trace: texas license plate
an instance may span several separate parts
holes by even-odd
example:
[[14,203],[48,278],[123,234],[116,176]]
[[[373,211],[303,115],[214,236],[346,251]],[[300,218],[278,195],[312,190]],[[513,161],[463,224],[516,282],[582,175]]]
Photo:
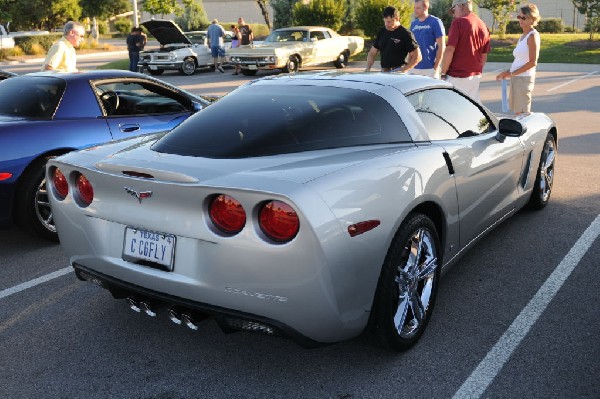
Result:
[[156,70],[159,68],[155,65],[150,65],[147,67],[151,70]]
[[255,65],[248,65],[248,69],[251,70],[256,70],[259,68]]
[[134,261],[141,260],[160,264],[166,267],[169,271],[173,271],[174,248],[175,250],[176,238],[172,235],[144,230],[126,226],[123,253],[123,259],[129,261]]

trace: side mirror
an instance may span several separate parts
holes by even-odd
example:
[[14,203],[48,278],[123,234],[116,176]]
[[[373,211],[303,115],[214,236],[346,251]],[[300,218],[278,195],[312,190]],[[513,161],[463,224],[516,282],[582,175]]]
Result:
[[501,142],[504,142],[505,137],[519,137],[527,131],[526,127],[522,125],[519,121],[510,118],[506,118],[499,121],[499,130],[496,139]]

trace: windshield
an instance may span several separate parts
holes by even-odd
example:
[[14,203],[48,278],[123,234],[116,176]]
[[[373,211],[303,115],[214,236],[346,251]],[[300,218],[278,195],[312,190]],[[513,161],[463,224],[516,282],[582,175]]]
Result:
[[265,40],[265,42],[289,42],[308,41],[308,31],[304,30],[276,30],[271,33]]
[[0,84],[0,114],[12,116],[32,118],[51,118],[54,114],[66,87],[66,82],[61,79],[50,77],[31,77],[23,76],[4,80]]
[[333,148],[364,145],[411,142],[410,136],[396,111],[382,98],[366,91],[334,87],[287,85],[246,85],[234,91],[189,119],[157,142],[153,147],[154,151],[190,156],[214,158],[239,158],[263,156]]

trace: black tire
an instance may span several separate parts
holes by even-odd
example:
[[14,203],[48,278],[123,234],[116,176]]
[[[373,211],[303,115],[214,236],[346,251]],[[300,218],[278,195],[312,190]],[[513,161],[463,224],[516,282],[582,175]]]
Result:
[[164,70],[160,69],[154,70],[148,69],[148,72],[153,76],[158,76],[163,74],[164,72]]
[[430,319],[436,299],[441,266],[439,237],[435,226],[431,219],[421,213],[411,213],[401,225],[388,251],[379,280],[371,316],[372,332],[381,346],[398,352],[406,350],[415,344],[423,333]]
[[345,51],[341,53],[340,53],[338,57],[335,61],[333,61],[334,66],[339,69],[344,68],[348,65],[349,58],[348,53],[349,52]]
[[289,58],[284,69],[284,72],[289,73],[295,73],[299,70],[300,62],[297,56],[293,55],[289,57]]
[[241,73],[245,76],[255,76],[257,72],[257,70],[243,69],[241,69]]
[[31,234],[53,241],[58,241],[58,239],[46,188],[45,169],[47,161],[53,157],[46,157],[36,161],[30,165],[23,175],[16,194],[16,220],[22,229]]
[[197,67],[196,63],[194,59],[190,57],[186,57],[183,62],[180,70],[180,74],[188,76],[193,75],[195,72]]
[[552,190],[557,151],[556,144],[553,134],[548,134],[542,152],[538,169],[536,173],[536,178],[528,205],[529,209],[539,210],[543,209],[549,202]]

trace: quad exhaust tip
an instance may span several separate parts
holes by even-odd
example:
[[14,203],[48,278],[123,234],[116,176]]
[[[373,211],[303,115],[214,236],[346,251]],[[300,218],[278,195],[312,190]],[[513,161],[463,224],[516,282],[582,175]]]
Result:
[[134,311],[137,313],[141,313],[143,310],[145,314],[146,314],[151,317],[155,317],[156,316],[156,312],[155,311],[149,303],[144,301],[140,301],[138,302],[135,298],[131,297],[128,297],[127,299],[129,307]]

